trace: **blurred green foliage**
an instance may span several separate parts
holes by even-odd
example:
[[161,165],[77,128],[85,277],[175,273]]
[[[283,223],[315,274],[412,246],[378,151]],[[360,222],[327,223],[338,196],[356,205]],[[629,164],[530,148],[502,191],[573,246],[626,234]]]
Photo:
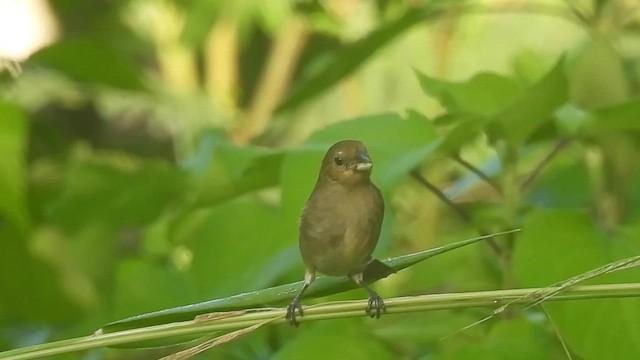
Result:
[[[384,192],[388,210],[377,256],[398,255],[489,232],[522,226],[523,233],[498,243],[499,253],[481,244],[439,257],[393,276],[375,285],[384,297],[433,292],[544,286],[640,251],[640,10],[633,0],[469,1],[264,1],[168,0],[100,1],[60,0],[48,2],[60,25],[62,37],[24,62],[21,75],[0,75],[0,350],[89,334],[102,325],[124,317],[299,280],[304,273],[296,248],[297,218],[314,183],[323,152],[335,141],[352,137],[365,141],[375,163],[374,180]],[[357,359],[564,359],[563,341],[576,359],[634,359],[638,353],[640,301],[633,299],[570,301],[511,313],[447,338],[459,329],[489,314],[487,309],[387,316],[377,321],[357,318],[305,324],[296,330],[283,325],[267,327],[199,356],[204,359],[324,359],[330,357]],[[157,358],[158,351],[108,349],[66,356],[70,358]],[[449,196],[466,219],[442,203],[415,178],[426,178]],[[631,270],[592,282],[638,281],[637,271]],[[356,290],[331,299],[364,297]],[[484,172],[488,180],[477,176],[467,163]]]

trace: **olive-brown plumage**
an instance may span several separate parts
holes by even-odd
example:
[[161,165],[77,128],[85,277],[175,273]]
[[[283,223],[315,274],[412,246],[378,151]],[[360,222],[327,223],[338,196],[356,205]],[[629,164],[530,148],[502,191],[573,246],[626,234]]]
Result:
[[317,182],[302,212],[299,230],[299,247],[305,266],[305,284],[300,292],[288,307],[287,318],[292,325],[297,325],[296,312],[303,313],[299,301],[305,290],[315,279],[316,271],[333,276],[347,276],[369,292],[369,302],[366,312],[373,317],[379,317],[384,310],[384,303],[380,296],[366,285],[362,274],[367,269],[377,273],[378,277],[384,277],[394,272],[391,268],[370,257],[377,243],[384,215],[384,202],[379,190],[370,180],[372,162],[363,143],[353,140],[345,140],[332,145],[324,157]]

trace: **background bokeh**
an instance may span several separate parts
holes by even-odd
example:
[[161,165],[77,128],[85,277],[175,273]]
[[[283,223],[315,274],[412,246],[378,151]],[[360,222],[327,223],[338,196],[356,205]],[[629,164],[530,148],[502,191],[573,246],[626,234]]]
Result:
[[[267,1],[173,0],[38,1],[42,48],[18,62],[0,61],[0,350],[90,334],[105,323],[133,315],[300,280],[304,271],[297,250],[297,218],[316,178],[321,156],[332,142],[349,138],[364,140],[375,163],[373,178],[385,195],[387,211],[377,257],[401,255],[489,232],[522,227],[522,234],[497,240],[498,249],[479,243],[414,266],[374,285],[383,297],[549,285],[617,259],[640,254],[640,4],[634,0],[383,0]],[[197,357],[204,359],[566,359],[563,342],[574,359],[634,359],[640,351],[640,301],[634,298],[571,302],[509,312],[463,332],[455,332],[491,313],[491,309],[430,312],[305,323],[298,329],[271,325]],[[109,359],[155,359],[172,351],[100,349],[58,358]],[[0,42],[23,45],[25,32],[1,26]],[[631,269],[590,283],[637,281],[639,273]],[[424,184],[424,179],[443,191],[466,216],[443,203]],[[319,300],[365,298],[364,291],[357,290]],[[488,178],[477,177],[473,170],[480,169]],[[13,18],[5,6],[2,19]]]

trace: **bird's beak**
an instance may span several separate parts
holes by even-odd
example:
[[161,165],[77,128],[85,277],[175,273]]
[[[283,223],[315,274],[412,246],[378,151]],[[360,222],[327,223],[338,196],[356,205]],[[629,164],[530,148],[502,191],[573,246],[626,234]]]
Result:
[[372,165],[372,161],[366,151],[358,151],[356,155],[356,170],[361,171],[365,171],[371,169]]

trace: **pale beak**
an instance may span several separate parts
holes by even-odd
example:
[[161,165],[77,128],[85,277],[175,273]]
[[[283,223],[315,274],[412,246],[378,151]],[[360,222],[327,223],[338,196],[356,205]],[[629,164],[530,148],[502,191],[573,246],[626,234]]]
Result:
[[364,151],[358,151],[356,155],[356,167],[355,165],[356,170],[361,171],[365,171],[371,169],[372,165],[372,162],[368,154]]

